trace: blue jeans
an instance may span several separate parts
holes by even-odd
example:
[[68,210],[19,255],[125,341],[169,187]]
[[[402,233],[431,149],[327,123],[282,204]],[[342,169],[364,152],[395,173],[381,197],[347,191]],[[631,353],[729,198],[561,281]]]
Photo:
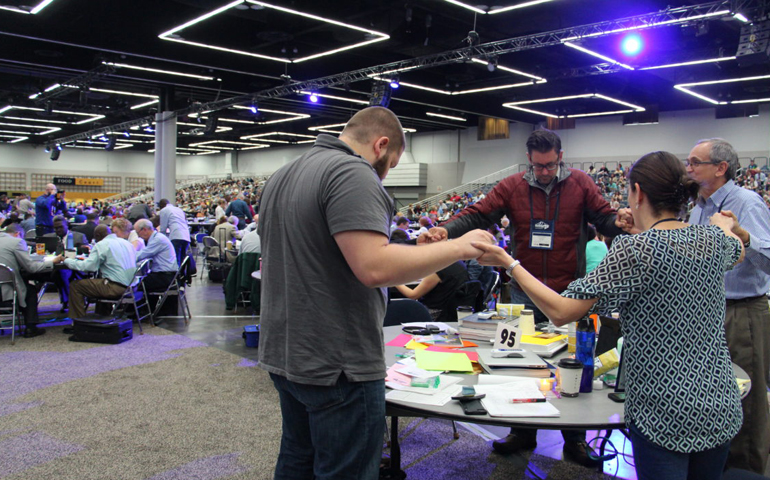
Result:
[[634,454],[634,461],[638,480],[721,480],[724,467],[726,463],[730,442],[702,452],[684,453],[668,450],[653,443],[629,422],[628,426]]
[[279,394],[282,414],[282,435],[280,451],[274,476],[275,480],[369,480],[378,478],[382,451],[385,422],[385,387],[384,380],[364,382],[349,382],[343,373],[334,386],[320,386],[295,383],[271,372],[270,376]]

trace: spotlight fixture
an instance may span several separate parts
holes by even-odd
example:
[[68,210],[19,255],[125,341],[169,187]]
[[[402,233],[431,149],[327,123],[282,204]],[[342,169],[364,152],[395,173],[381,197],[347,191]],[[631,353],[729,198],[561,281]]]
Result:
[[130,136],[130,134],[127,130],[123,132],[124,136],[127,138],[131,137]]
[[734,18],[744,23],[750,23],[750,21],[746,16],[739,12],[733,15],[733,19]]
[[50,158],[53,161],[57,161],[59,158],[61,151],[61,149],[60,148],[56,148],[51,151]]
[[256,115],[258,112],[258,108],[256,103],[252,103],[250,107],[252,114]]
[[643,45],[643,40],[641,36],[635,32],[624,37],[621,43],[621,48],[624,54],[629,56],[633,56],[638,54],[642,51]]
[[51,151],[52,150],[50,145],[45,145],[44,150],[45,153],[50,153]]
[[313,103],[317,103],[318,101],[318,96],[313,92],[311,92],[309,96],[309,100]]
[[401,86],[400,85],[398,78],[394,78],[390,80],[389,85],[391,89],[397,89]]
[[115,136],[111,136],[107,141],[107,145],[104,147],[106,151],[113,151],[115,148],[117,140]]

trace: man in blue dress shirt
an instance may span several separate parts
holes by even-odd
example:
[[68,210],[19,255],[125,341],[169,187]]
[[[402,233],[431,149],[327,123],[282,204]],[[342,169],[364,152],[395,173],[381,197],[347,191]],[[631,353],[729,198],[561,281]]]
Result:
[[54,232],[53,223],[53,207],[55,200],[55,196],[57,189],[54,184],[46,184],[45,194],[38,197],[35,202],[35,223],[37,236],[42,236],[45,234]]
[[149,292],[162,292],[166,290],[173,279],[178,267],[176,254],[174,247],[169,239],[165,236],[155,231],[151,222],[146,219],[139,219],[133,227],[139,237],[146,242],[146,247],[141,250],[137,256],[137,263],[147,259],[152,259],[151,272],[143,278],[144,289]]
[[690,224],[708,224],[710,216],[717,212],[733,212],[741,226],[733,232],[744,242],[746,259],[725,274],[726,305],[725,327],[727,344],[733,361],[747,372],[752,382],[751,392],[742,402],[744,418],[743,426],[731,443],[727,466],[748,470],[760,474],[764,473],[770,447],[770,414],[768,410],[767,389],[768,370],[770,359],[770,317],[767,294],[770,287],[770,211],[757,193],[737,186],[733,180],[739,167],[738,156],[734,148],[723,139],[714,138],[699,141],[690,153],[686,162],[688,175],[700,184],[700,196],[690,216]]

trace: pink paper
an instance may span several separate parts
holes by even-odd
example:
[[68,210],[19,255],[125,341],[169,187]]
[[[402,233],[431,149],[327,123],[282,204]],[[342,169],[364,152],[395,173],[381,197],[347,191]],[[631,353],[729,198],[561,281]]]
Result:
[[470,352],[462,351],[455,349],[436,346],[430,346],[425,350],[431,351],[449,353],[463,353],[467,355],[471,361],[478,363],[479,359],[478,357],[478,353],[474,352]]
[[412,335],[404,334],[400,334],[394,339],[387,343],[386,346],[404,347],[408,343],[412,340]]

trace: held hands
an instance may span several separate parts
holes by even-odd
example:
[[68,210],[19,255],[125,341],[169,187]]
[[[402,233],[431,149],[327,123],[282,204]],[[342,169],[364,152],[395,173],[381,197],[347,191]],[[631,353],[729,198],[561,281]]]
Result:
[[494,244],[494,237],[487,231],[477,229],[469,232],[458,238],[451,243],[456,243],[463,248],[463,259],[474,259],[483,254],[483,250],[478,245],[488,245],[490,246]]
[[725,210],[716,213],[710,217],[710,224],[718,226],[724,230],[730,231],[740,239],[743,244],[748,243],[750,235],[746,230],[741,227],[736,216],[732,211]]
[[615,225],[619,228],[623,230],[627,233],[632,234],[640,233],[642,231],[637,227],[635,226],[634,219],[632,214],[630,208],[623,208],[618,210]]
[[59,255],[52,259],[52,262],[54,265],[63,262],[65,257],[63,255]]
[[446,240],[448,239],[448,233],[446,229],[442,227],[433,227],[426,232],[420,235],[417,240],[417,245],[434,243]]
[[477,243],[473,242],[472,246],[483,252],[483,255],[476,260],[482,265],[489,266],[495,266],[508,267],[514,260],[505,250],[493,244],[483,243]]

